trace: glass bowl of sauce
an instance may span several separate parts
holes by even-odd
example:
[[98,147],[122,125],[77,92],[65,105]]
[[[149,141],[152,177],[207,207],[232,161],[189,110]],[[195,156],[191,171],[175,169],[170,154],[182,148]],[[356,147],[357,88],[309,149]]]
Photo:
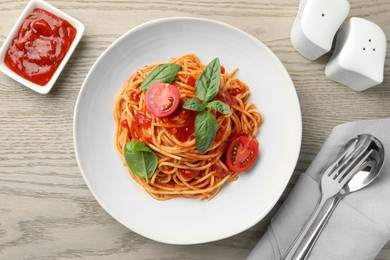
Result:
[[84,31],[83,24],[56,8],[41,0],[30,0],[0,50],[0,71],[22,84],[39,93],[46,94],[50,91],[81,38]]

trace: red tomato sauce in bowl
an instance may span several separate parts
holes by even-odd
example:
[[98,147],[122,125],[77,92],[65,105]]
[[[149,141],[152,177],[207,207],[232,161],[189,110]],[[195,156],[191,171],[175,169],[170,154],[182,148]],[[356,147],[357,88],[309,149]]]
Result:
[[14,38],[12,40],[7,50],[4,61],[8,68],[20,76],[40,86],[45,86],[50,80],[64,58],[76,36],[77,32],[76,28],[67,21],[41,8],[35,8],[25,19]]

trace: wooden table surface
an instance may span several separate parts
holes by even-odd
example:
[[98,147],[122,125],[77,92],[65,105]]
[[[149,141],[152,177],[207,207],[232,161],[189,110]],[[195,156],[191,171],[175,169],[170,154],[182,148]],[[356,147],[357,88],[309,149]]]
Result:
[[[330,55],[326,55],[314,62],[308,61],[295,51],[290,42],[290,30],[298,9],[299,0],[200,0],[182,0],[178,1],[160,0],[129,1],[47,0],[52,4],[84,23],[86,29],[83,38],[52,91],[47,95],[41,95],[23,87],[0,72],[0,259],[65,259],[82,257],[88,259],[244,259],[265,231],[270,219],[291,190],[298,177],[309,165],[333,127],[341,123],[356,120],[390,117],[390,56],[388,50],[385,68],[385,78],[382,84],[363,92],[355,92],[347,87],[333,82],[324,76],[324,70]],[[107,214],[95,200],[82,178],[75,156],[72,134],[74,105],[85,76],[101,53],[115,40],[124,33],[136,26],[153,19],[174,16],[202,17],[228,23],[252,35],[267,45],[282,61],[292,78],[301,103],[303,126],[302,147],[298,163],[289,184],[280,200],[266,218],[245,232],[220,241],[200,245],[180,246],[161,244],[137,235],[120,224]],[[376,22],[390,38],[390,0],[350,0],[351,10],[349,16],[358,16]],[[0,0],[0,44],[2,44],[26,4],[26,0]],[[379,254],[376,259],[390,259],[390,242]]]

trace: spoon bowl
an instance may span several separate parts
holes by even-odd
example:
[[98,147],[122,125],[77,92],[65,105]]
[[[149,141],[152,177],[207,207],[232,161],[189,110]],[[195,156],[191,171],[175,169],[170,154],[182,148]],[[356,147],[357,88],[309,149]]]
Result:
[[367,144],[366,150],[368,155],[361,165],[357,166],[355,175],[347,182],[341,191],[345,193],[344,196],[348,194],[356,191],[361,189],[371,183],[379,174],[384,163],[385,153],[383,145],[377,138],[371,135],[366,134],[362,135],[359,135],[360,138],[364,139]]

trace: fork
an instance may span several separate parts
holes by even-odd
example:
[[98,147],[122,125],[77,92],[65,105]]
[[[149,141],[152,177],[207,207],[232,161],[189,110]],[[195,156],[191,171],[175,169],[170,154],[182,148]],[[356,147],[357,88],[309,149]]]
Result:
[[365,151],[364,147],[367,140],[359,136],[350,140],[345,146],[340,155],[325,171],[321,180],[320,188],[321,194],[319,200],[315,209],[311,216],[295,240],[286,253],[282,258],[284,260],[291,260],[311,227],[327,200],[337,194],[353,175],[355,171],[350,171],[350,168],[353,167],[356,161]]

